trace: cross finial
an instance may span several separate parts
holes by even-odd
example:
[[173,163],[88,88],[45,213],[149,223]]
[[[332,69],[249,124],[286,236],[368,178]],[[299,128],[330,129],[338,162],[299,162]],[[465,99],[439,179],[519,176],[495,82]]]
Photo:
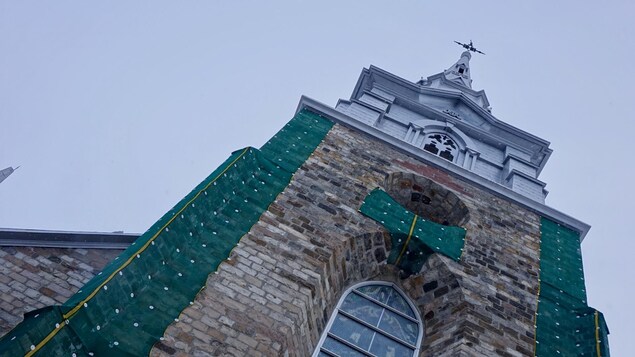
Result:
[[484,55],[486,54],[476,49],[473,45],[473,43],[471,39],[469,43],[470,44],[464,44],[457,41],[453,41],[457,44],[461,46],[469,51],[479,53]]

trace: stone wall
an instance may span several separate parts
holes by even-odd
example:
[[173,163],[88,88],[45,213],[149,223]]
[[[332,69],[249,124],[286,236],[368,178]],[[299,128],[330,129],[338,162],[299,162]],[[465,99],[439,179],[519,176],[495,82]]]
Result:
[[48,306],[60,304],[64,302],[96,274],[104,268],[107,264],[123,251],[116,249],[67,249],[20,247],[0,247],[0,336],[5,334],[23,320],[23,313]]
[[[538,278],[539,217],[523,208],[449,175],[445,172],[415,160],[367,136],[336,125],[279,196],[230,256],[209,279],[194,303],[183,311],[177,322],[173,323],[151,353],[152,356],[307,356],[311,354],[342,292],[355,283],[370,280],[384,280],[396,283],[417,306],[425,325],[424,337],[421,349],[423,356],[449,356],[534,355],[534,315],[537,303]],[[364,198],[373,188],[384,185],[387,174],[399,172],[410,173],[430,179],[454,193],[468,209],[466,245],[460,263],[435,254],[426,263],[421,272],[404,279],[396,268],[385,263],[389,241],[381,226],[357,212]]]

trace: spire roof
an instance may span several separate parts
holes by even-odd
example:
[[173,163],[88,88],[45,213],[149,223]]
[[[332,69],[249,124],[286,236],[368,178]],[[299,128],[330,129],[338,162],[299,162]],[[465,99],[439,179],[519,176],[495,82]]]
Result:
[[444,71],[444,74],[447,79],[453,82],[464,86],[471,89],[471,84],[472,82],[470,73],[469,60],[471,59],[471,55],[470,51],[464,51],[458,61],[451,66],[451,67]]

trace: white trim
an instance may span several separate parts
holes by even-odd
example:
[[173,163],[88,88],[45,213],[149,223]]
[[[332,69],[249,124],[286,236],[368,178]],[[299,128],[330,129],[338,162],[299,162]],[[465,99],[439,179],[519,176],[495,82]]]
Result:
[[407,132],[404,138],[404,141],[409,142],[411,142],[410,137],[413,130],[413,126],[411,124],[408,128]]
[[296,109],[296,113],[307,107],[337,123],[361,132],[384,142],[394,147],[398,150],[446,171],[451,175],[464,179],[492,193],[510,200],[542,216],[553,220],[580,233],[580,241],[582,241],[590,229],[590,225],[548,206],[543,203],[535,201],[516,192],[498,183],[491,181],[446,160],[435,156],[422,149],[413,146],[403,141],[355,119],[327,105],[306,96],[302,96]]
[[418,146],[419,145],[418,142],[419,138],[421,137],[425,138],[425,135],[423,136],[420,135],[422,131],[422,129],[420,128],[416,129],[415,128],[415,133],[412,141],[412,145]]
[[395,284],[391,282],[381,281],[367,281],[355,284],[344,291],[341,296],[332,312],[328,322],[325,327],[311,357],[317,357],[324,342],[339,312],[340,307],[346,298],[357,288],[370,285],[378,285],[389,286],[396,290],[407,303],[414,313],[419,328],[419,332],[413,356],[419,356],[421,343],[423,338],[424,326],[419,311],[408,296]]
[[[371,65],[368,69],[364,67],[350,98],[358,98],[361,92],[370,88],[378,88],[390,95],[395,96],[395,103],[406,101],[419,108],[426,108],[426,106],[406,98],[404,93],[389,89],[393,86],[412,92],[416,94],[437,96],[437,97],[458,99],[468,107],[475,111],[488,123],[501,131],[497,135],[493,135],[487,131],[470,125],[470,130],[474,130],[481,135],[502,143],[528,152],[532,156],[536,155],[543,157],[537,163],[539,175],[553,151],[549,147],[549,142],[532,134],[515,127],[498,119],[487,109],[489,103],[483,90],[477,91],[461,86],[446,79],[443,72],[434,75],[427,78],[426,82],[432,82],[437,79],[456,89],[445,89],[428,87],[420,83],[416,84],[377,67]],[[445,118],[451,117],[438,110],[428,107],[423,111],[431,111]],[[475,97],[484,99],[484,106],[478,103]],[[416,110],[419,114],[423,112]]]

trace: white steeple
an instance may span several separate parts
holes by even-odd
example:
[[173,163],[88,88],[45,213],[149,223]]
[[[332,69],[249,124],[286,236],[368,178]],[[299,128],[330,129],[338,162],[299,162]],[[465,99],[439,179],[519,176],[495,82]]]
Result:
[[[456,173],[465,177],[476,175],[481,180],[494,183],[536,202],[543,203],[547,194],[545,183],[539,180],[539,175],[552,151],[549,147],[549,142],[504,123],[491,114],[489,102],[483,90],[475,91],[471,86],[472,82],[469,63],[472,52],[484,54],[470,44],[458,43],[466,49],[450,68],[414,83],[373,66],[363,70],[350,100],[340,100],[335,109],[356,121],[395,140],[406,150],[412,149],[412,155],[434,163],[437,158],[454,164],[448,167],[444,161],[440,166],[460,169]],[[429,158],[432,153],[436,158]]]
[[470,74],[469,60],[471,59],[471,55],[470,51],[464,51],[461,55],[460,59],[454,64],[444,72],[446,79],[464,86],[471,89],[471,84],[472,82]]

